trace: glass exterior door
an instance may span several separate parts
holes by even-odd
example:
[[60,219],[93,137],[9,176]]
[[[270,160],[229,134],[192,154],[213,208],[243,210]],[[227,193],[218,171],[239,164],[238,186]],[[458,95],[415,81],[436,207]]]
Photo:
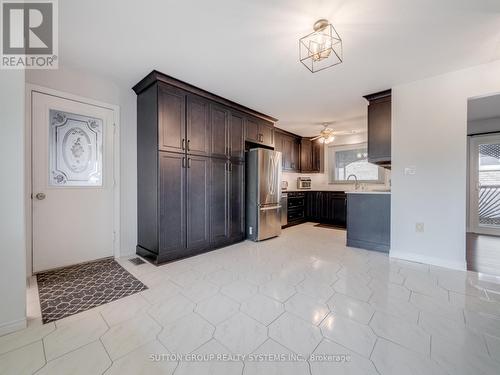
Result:
[[470,177],[471,181],[470,188],[470,228],[472,232],[485,234],[500,235],[500,134],[495,135],[477,136],[472,138],[470,144]]

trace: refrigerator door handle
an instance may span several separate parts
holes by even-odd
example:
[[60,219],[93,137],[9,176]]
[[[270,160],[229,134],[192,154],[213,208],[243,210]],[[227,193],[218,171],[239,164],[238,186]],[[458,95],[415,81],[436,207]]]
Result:
[[276,206],[271,206],[261,207],[260,210],[261,211],[273,210],[278,209],[282,207],[281,205],[274,205]]

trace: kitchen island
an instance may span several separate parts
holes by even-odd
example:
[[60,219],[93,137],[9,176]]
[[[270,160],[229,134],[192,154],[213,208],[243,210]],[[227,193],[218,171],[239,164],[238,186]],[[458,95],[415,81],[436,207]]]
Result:
[[347,193],[347,246],[383,252],[389,252],[390,246],[390,200],[391,196],[389,191],[380,192],[374,191],[353,191]]

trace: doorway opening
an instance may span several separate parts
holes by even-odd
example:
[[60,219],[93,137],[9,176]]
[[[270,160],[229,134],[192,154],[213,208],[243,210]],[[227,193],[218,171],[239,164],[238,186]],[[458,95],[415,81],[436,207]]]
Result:
[[468,119],[467,126],[468,148],[468,170],[467,239],[466,243],[467,251],[466,256],[468,270],[491,274],[500,275],[500,95],[492,95],[484,97],[471,99],[468,102]]

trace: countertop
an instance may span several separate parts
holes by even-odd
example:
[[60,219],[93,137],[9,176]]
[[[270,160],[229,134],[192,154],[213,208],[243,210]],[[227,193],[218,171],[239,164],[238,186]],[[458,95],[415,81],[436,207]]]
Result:
[[282,193],[297,192],[305,192],[309,191],[314,192],[344,192],[347,194],[391,194],[391,191],[354,191],[338,190],[318,189],[289,189],[285,190],[282,190]]
[[286,190],[282,190],[282,193],[307,192],[345,192],[345,191],[340,189],[336,190],[320,189],[288,189]]
[[391,194],[391,191],[346,191],[346,194]]

